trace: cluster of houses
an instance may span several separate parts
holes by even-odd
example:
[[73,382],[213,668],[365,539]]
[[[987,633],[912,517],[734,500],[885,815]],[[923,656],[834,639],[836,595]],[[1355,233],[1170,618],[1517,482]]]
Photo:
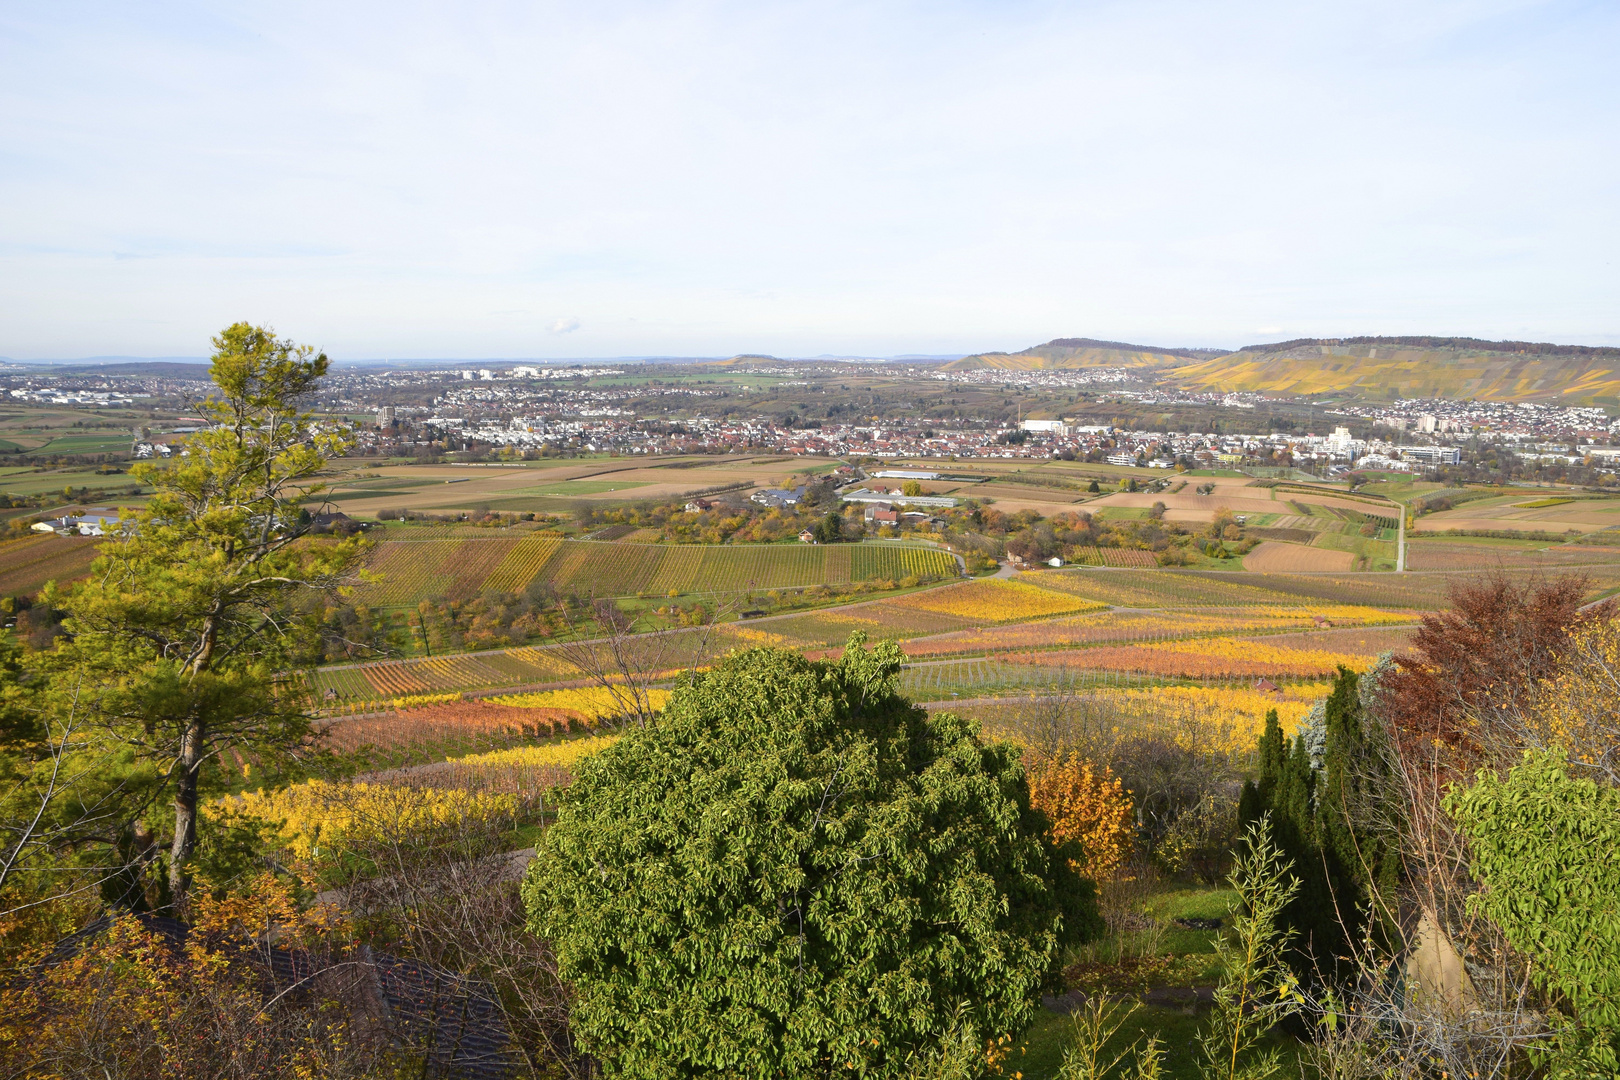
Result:
[[[119,512],[109,508],[93,508],[82,513],[47,519],[35,523],[30,527],[33,531],[68,536],[85,536],[100,537],[116,532],[119,528]],[[371,528],[371,523],[356,521],[339,511],[312,513],[306,521],[301,517],[302,527],[313,533],[337,532],[346,534]],[[277,520],[275,524],[279,527],[292,526],[293,522]]]
[[150,398],[150,393],[128,393],[120,391],[75,389],[48,386],[38,388],[22,387],[11,389],[8,394],[13,399],[30,402],[48,404],[87,406],[95,408],[132,405],[137,398]]
[[88,536],[101,537],[117,529],[118,511],[105,508],[96,508],[79,515],[67,515],[34,523],[31,527],[33,531],[68,536]]
[[[440,397],[438,405],[466,406],[467,416],[385,406],[378,411],[378,427],[361,432],[361,444],[382,451],[432,444],[463,450],[485,445],[519,452],[561,450],[647,455],[741,452],[772,452],[796,456],[972,460],[1074,458],[1135,467],[1234,467],[1257,462],[1347,468],[1364,457],[1372,467],[1418,470],[1459,460],[1456,438],[1487,426],[1536,430],[1579,424],[1586,436],[1600,436],[1601,410],[1467,403],[1432,405],[1440,412],[1372,417],[1422,437],[1401,442],[1355,439],[1343,425],[1325,435],[1281,432],[1266,434],[1132,430],[1062,418],[1022,420],[1016,428],[994,423],[963,423],[946,430],[907,420],[788,427],[769,417],[706,417],[642,419],[608,401],[616,391],[580,388],[561,415],[554,409],[531,415],[520,414],[521,383],[485,390],[481,381],[472,390]],[[776,495],[783,506],[794,502]]]

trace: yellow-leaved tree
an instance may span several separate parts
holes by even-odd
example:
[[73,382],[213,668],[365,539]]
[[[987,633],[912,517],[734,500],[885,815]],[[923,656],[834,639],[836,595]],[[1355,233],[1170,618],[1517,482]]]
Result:
[[1119,780],[1105,766],[1100,769],[1072,753],[1063,757],[1040,757],[1026,769],[1032,806],[1044,812],[1050,821],[1053,840],[1060,846],[1077,843],[1084,857],[1071,857],[1071,863],[1078,874],[1094,881],[1109,881],[1118,871],[1132,848],[1132,799]]
[[1523,746],[1538,749],[1564,749],[1571,770],[1613,786],[1620,783],[1620,620],[1610,618],[1593,621],[1572,631],[1557,650],[1554,673],[1536,686],[1532,707],[1524,712]]

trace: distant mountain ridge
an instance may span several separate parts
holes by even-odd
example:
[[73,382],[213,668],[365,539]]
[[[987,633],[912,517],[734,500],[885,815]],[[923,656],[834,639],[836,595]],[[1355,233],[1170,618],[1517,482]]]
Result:
[[1620,348],[1442,336],[1355,336],[1340,338],[1305,338],[1247,346],[1238,350],[1159,347],[1088,338],[1060,338],[1014,353],[985,352],[943,365],[944,370],[1047,370],[1112,366],[1141,369],[1141,378],[1181,389],[1220,393],[1239,391],[1292,396],[1335,396],[1375,401],[1399,398],[1436,398],[1551,402],[1620,408]]
[[1451,349],[1473,352],[1494,352],[1549,356],[1579,356],[1620,360],[1620,347],[1565,345],[1508,340],[1496,341],[1464,337],[1412,336],[1359,336],[1342,338],[1302,338],[1270,344],[1242,346],[1237,352],[1281,352],[1305,346],[1338,346],[1405,347],[1425,349]]
[[125,378],[155,377],[207,381],[209,377],[210,366],[207,360],[127,360],[42,362],[38,361],[7,361],[0,357],[0,362],[16,365],[10,369],[13,373],[27,373],[47,377],[92,375]]
[[1086,338],[1059,338],[1015,353],[990,352],[972,355],[943,365],[943,370],[1017,370],[1076,369],[1094,367],[1128,367],[1157,368],[1202,361],[1227,354],[1225,349],[1170,348]]
[[1374,401],[1400,398],[1556,402],[1574,405],[1620,407],[1620,349],[1513,342],[1484,342],[1463,338],[1385,338],[1307,339],[1246,348],[1238,352],[1164,373],[1167,385],[1212,392],[1244,391],[1269,394],[1354,397]]

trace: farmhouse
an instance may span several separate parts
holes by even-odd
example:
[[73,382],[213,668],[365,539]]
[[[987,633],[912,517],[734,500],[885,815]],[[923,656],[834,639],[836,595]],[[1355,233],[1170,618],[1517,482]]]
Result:
[[117,517],[116,513],[110,510],[94,510],[82,516],[65,516],[35,523],[31,528],[38,532],[53,532],[63,536],[80,535],[101,537],[116,527]]
[[767,488],[754,492],[750,497],[751,501],[769,507],[795,506],[802,498],[806,489],[804,484],[792,489],[773,489]]

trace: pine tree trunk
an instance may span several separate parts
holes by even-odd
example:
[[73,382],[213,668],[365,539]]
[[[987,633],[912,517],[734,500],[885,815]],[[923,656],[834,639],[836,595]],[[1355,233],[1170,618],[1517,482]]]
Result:
[[202,721],[194,716],[188,722],[181,742],[175,800],[175,823],[169,870],[171,902],[177,914],[185,911],[190,880],[187,866],[196,844],[199,776],[204,738]]

